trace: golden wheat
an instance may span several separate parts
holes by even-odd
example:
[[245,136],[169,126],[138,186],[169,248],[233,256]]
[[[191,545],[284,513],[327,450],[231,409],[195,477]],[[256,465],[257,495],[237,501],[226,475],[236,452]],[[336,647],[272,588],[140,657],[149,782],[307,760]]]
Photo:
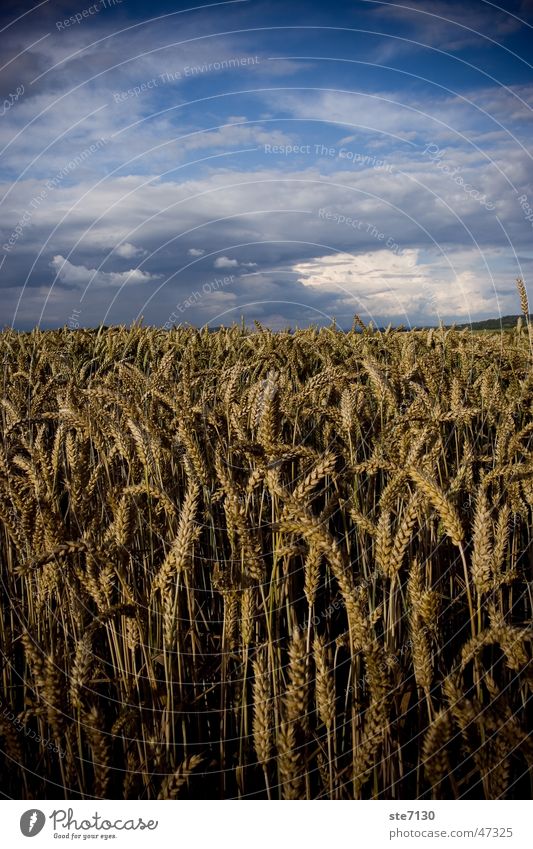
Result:
[[528,701],[533,690],[530,561],[533,497],[531,478],[533,387],[527,288],[517,283],[527,331],[475,334],[441,326],[427,331],[379,331],[356,316],[350,333],[332,327],[280,332],[236,326],[217,330],[130,328],[0,334],[4,378],[0,412],[0,567],[2,574],[0,729],[5,756],[4,791],[25,798],[77,797],[331,799],[378,798],[529,798],[533,752]]

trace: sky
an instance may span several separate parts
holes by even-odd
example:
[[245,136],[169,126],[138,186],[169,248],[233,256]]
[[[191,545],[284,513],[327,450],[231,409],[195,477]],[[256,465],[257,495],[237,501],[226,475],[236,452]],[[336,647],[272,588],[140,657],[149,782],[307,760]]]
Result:
[[0,22],[0,325],[19,329],[127,324],[218,326],[257,320],[274,329],[331,324],[349,328],[356,313],[367,323],[415,326],[472,321],[520,312],[514,280],[521,276],[528,285],[533,269],[533,1],[507,2],[431,0],[427,2],[234,0],[205,4],[126,0],[25,0],[3,0]]

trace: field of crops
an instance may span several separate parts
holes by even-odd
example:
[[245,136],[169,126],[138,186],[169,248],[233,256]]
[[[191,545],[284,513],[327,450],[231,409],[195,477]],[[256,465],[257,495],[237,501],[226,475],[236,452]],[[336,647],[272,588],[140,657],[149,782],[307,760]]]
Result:
[[15,798],[197,798],[332,799],[531,798],[532,786],[531,708],[533,437],[533,378],[529,327],[503,334],[448,330],[378,332],[357,322],[351,333],[329,328],[277,333],[237,326],[219,330],[127,328],[0,334],[2,369],[0,472],[1,663],[0,704],[1,791]]

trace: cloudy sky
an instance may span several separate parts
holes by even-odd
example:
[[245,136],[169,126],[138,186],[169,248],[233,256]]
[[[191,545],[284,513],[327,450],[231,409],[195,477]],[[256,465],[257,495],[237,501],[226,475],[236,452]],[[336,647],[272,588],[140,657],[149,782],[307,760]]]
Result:
[[274,328],[336,323],[349,328],[355,312],[368,322],[414,325],[473,320],[519,312],[513,280],[521,275],[528,284],[533,266],[533,168],[531,142],[533,122],[533,3],[435,0],[302,2],[295,0],[237,0],[205,4],[128,0],[4,0],[0,17],[0,324],[23,328],[129,323],[142,316],[146,324],[226,324],[257,319]]

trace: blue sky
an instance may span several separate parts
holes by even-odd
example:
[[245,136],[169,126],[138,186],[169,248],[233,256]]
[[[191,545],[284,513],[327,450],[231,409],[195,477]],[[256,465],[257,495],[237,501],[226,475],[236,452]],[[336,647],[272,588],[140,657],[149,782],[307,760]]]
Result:
[[143,315],[145,323],[169,326],[181,323],[220,325],[256,319],[274,328],[332,322],[349,327],[356,311],[365,321],[411,325],[472,320],[518,312],[514,278],[530,279],[533,262],[533,172],[531,142],[533,87],[533,4],[528,0],[510,3],[418,2],[229,2],[204,5],[126,0],[82,0],[70,3],[5,1],[0,17],[0,80],[3,104],[0,108],[0,242],[1,324],[24,328],[129,323]]

